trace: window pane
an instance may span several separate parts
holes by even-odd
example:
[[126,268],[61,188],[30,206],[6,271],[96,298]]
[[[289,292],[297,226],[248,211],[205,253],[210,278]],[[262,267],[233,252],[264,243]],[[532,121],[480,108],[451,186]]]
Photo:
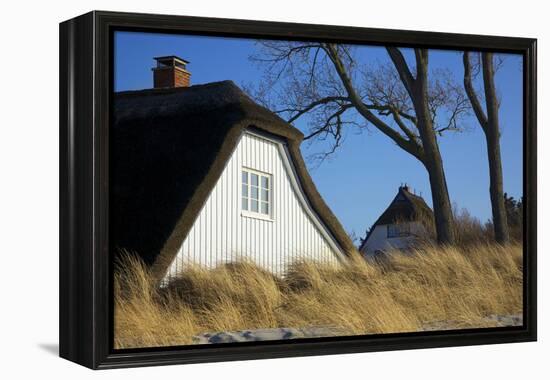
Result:
[[254,186],[258,186],[258,175],[253,173],[251,173],[251,184]]
[[269,208],[268,203],[264,202],[262,202],[261,205],[261,212],[264,214],[269,214]]
[[262,189],[261,192],[261,199],[262,201],[266,201],[266,203],[269,199],[269,194],[268,190],[266,190]]
[[254,199],[258,199],[258,188],[253,186],[251,188],[251,198]]
[[242,198],[242,209],[244,210],[248,210],[248,199],[246,198]]
[[258,201],[256,200],[251,200],[251,211],[256,212],[258,212]]
[[242,196],[244,197],[248,197],[248,185],[244,184],[242,186]]
[[245,171],[243,171],[242,174],[242,182],[244,183],[248,183],[248,173]]
[[269,181],[268,177],[262,176],[261,179],[262,183],[262,187],[265,189],[269,189]]

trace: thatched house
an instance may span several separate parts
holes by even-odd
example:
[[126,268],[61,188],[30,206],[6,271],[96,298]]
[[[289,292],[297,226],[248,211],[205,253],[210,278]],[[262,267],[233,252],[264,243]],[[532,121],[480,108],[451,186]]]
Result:
[[253,261],[267,270],[281,274],[292,260],[305,258],[327,262],[338,262],[355,248],[337,219],[318,193],[307,170],[300,152],[302,133],[265,108],[255,103],[231,81],[188,86],[189,78],[177,82],[176,71],[185,69],[186,61],[180,59],[169,64],[170,57],[160,57],[168,62],[154,69],[155,75],[162,75],[162,87],[145,90],[115,93],[114,102],[114,122],[111,134],[111,248],[115,253],[122,249],[138,253],[153,269],[158,278],[167,280],[191,263],[211,267],[243,257]]
[[367,233],[359,248],[360,253],[367,258],[378,257],[382,255],[387,251],[391,249],[406,250],[411,248],[422,239],[427,237],[428,231],[427,227],[433,219],[433,213],[422,197],[414,194],[410,191],[409,187],[405,185],[399,187],[397,194],[387,208],[376,221]]

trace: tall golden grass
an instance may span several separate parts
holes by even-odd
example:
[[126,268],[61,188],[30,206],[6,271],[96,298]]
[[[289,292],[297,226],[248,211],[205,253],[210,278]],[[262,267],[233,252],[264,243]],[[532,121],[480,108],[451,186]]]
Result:
[[192,344],[192,336],[206,332],[229,331],[260,328],[326,326],[337,327],[349,335],[419,331],[431,326],[459,328],[488,327],[494,324],[487,316],[517,314],[522,312],[522,248],[517,244],[506,246],[480,244],[463,248],[426,246],[420,247],[408,254],[393,252],[387,261],[380,263],[367,262],[359,257],[353,257],[348,264],[336,267],[305,261],[292,264],[284,278],[278,278],[250,263],[244,262],[233,263],[209,270],[192,266],[166,287],[158,287],[146,266],[135,256],[127,255],[118,263],[115,275],[115,348],[147,347]]

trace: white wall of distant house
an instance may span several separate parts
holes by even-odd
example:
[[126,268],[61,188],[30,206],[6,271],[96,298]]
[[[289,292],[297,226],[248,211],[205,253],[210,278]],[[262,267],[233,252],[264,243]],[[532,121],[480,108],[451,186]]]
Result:
[[[308,205],[299,187],[282,143],[253,134],[245,133],[227,163],[225,168],[204,205],[168,271],[167,277],[174,276],[190,263],[210,267],[244,258],[251,260],[263,268],[281,275],[290,263],[298,259],[308,259],[328,263],[338,263],[338,249],[332,238]],[[241,176],[243,167],[271,175],[271,217],[253,217],[251,213],[243,212],[241,208]]]
[[373,255],[378,251],[387,251],[393,249],[405,249],[411,246],[414,242],[417,236],[421,235],[424,230],[420,223],[416,222],[409,222],[409,227],[411,235],[398,237],[388,237],[388,225],[386,224],[376,225],[362,248],[361,253],[368,256]]

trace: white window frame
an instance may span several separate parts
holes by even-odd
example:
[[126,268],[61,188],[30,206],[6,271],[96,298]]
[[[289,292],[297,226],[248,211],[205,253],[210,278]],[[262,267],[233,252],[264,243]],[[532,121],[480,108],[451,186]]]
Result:
[[[260,171],[246,167],[242,167],[239,179],[239,203],[241,211],[241,216],[269,221],[273,221],[274,210],[273,193],[274,186],[273,185],[273,175],[269,173]],[[252,211],[250,206],[251,200],[251,178],[250,174],[258,175],[259,178],[258,183],[258,211]],[[262,202],[261,197],[261,191],[266,188],[261,187],[262,177],[268,178],[268,201],[267,199],[268,210],[267,214],[261,212],[261,206]],[[248,173],[247,191],[248,193],[246,198],[243,193],[243,173]],[[243,200],[247,198],[247,209],[243,209]]]

